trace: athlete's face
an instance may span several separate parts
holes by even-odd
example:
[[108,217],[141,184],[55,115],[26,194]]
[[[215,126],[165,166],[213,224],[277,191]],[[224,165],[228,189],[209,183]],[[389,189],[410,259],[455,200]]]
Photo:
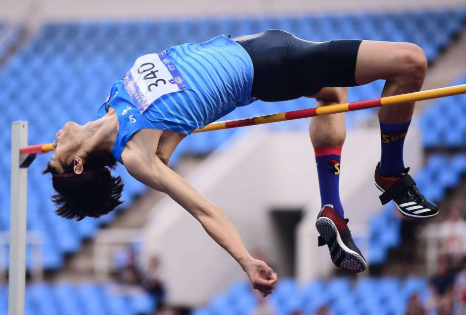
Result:
[[83,139],[81,130],[82,126],[70,121],[71,122],[66,123],[63,128],[59,130],[56,134],[56,139],[53,143],[54,154],[50,163],[54,167],[55,167],[61,172],[63,171],[60,162],[67,161],[74,158],[78,155],[84,139]]

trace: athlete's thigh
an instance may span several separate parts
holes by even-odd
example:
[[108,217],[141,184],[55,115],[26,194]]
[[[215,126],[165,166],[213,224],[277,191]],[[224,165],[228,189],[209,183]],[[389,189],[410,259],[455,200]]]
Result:
[[405,60],[411,56],[409,55],[423,54],[422,49],[418,46],[414,44],[408,43],[373,41],[364,40],[360,46],[357,58],[355,78],[358,85],[363,85],[379,79],[389,80],[396,79],[396,77],[405,75],[407,70]]

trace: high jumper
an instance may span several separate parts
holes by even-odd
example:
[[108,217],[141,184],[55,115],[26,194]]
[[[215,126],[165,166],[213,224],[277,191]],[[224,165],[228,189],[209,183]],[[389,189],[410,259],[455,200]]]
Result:
[[[346,103],[348,87],[367,84],[376,80],[386,80],[381,97],[386,97],[420,91],[426,74],[427,63],[423,50],[415,44],[361,40],[335,40],[324,42],[314,42],[301,39],[281,30],[269,30],[259,34],[242,36],[232,39],[222,35],[200,44],[186,44],[173,47],[158,54],[151,54],[140,57],[122,79],[113,85],[109,96],[98,111],[98,119],[82,126],[70,121],[57,133],[53,146],[54,154],[43,174],[51,173],[55,194],[52,198],[57,207],[57,214],[68,219],[96,218],[108,213],[122,203],[120,199],[123,186],[122,178],[112,176],[111,171],[118,162],[124,165],[131,176],[149,187],[167,194],[195,217],[202,225],[208,234],[238,262],[250,279],[252,286],[264,296],[273,292],[277,276],[266,263],[252,258],[244,246],[237,231],[218,206],[211,203],[167,166],[172,153],[185,137],[226,115],[237,107],[251,104],[256,100],[275,102],[305,97],[315,98],[317,102],[315,113],[334,104]],[[309,129],[310,137],[315,150],[322,206],[316,222],[320,245],[328,245],[332,261],[339,268],[352,272],[363,272],[367,266],[365,259],[353,241],[339,196],[339,183],[341,151],[346,135],[344,113],[312,118]],[[403,146],[414,109],[414,102],[408,98],[401,106],[380,107],[379,114],[382,152],[380,162],[375,168],[375,185],[381,192],[382,204],[394,200],[401,214],[416,219],[430,218],[438,214],[438,207],[429,201],[420,193],[403,162]]]

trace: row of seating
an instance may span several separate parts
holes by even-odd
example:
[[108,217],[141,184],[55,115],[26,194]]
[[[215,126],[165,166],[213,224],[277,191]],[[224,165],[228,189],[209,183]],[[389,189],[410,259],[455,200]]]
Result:
[[[37,41],[32,47],[53,55],[57,48],[75,55],[91,54],[97,51],[138,51],[142,50],[157,51],[179,43],[187,38],[194,42],[198,42],[208,39],[212,33],[225,33],[234,37],[272,28],[282,29],[293,33],[301,37],[316,41],[323,41],[335,38],[349,38],[382,39],[396,41],[411,41],[422,45],[433,39],[434,47],[428,47],[426,53],[431,60],[439,49],[448,43],[450,35],[455,32],[465,15],[464,10],[444,10],[439,12],[426,11],[406,13],[355,14],[323,15],[318,16],[304,15],[300,17],[257,17],[193,20],[189,19],[182,21],[148,21],[144,23],[137,22],[117,23],[113,22],[87,23],[84,27],[75,23],[70,23],[65,26],[54,24],[47,25],[41,36],[46,38],[47,42],[52,41],[58,42],[58,47],[54,48],[44,45],[44,41]],[[83,49],[67,42],[71,39],[87,44],[92,43]],[[148,43],[146,38],[159,38],[160,42],[154,41]],[[108,43],[107,39],[116,39],[120,41]]]
[[[429,298],[430,294],[426,279],[414,277],[403,279],[392,277],[381,278],[367,277],[354,282],[346,278],[333,278],[328,281],[312,281],[300,287],[294,279],[284,279],[278,281],[273,293],[267,300],[277,315],[289,315],[296,311],[300,311],[306,314],[314,314],[318,307],[326,305],[330,308],[331,314],[338,315],[360,315],[364,314],[379,315],[404,315],[408,300],[416,292],[424,302]],[[251,290],[250,284],[246,282],[238,282],[232,284],[226,292],[213,297],[206,307],[194,311],[191,315],[241,315],[251,314],[258,306],[259,295]]]
[[[156,298],[152,297],[145,292],[131,287],[126,287],[113,283],[98,284],[90,283],[73,284],[67,283],[48,284],[46,283],[37,283],[26,286],[26,292],[25,315],[80,315],[84,314],[95,315],[137,315],[150,314],[156,307],[158,302]],[[8,314],[7,306],[8,304],[8,290],[6,286],[0,286],[0,315],[4,315]]]
[[[420,121],[420,127],[423,133],[423,143],[425,147],[429,149],[436,148],[454,149],[463,148],[466,144],[466,94],[440,99],[434,106],[427,107]],[[453,85],[466,84],[466,70],[464,74],[460,79],[453,82]]]
[[24,32],[24,25],[21,24],[17,25],[10,25],[4,24],[0,22],[0,39],[1,37],[0,46],[0,61],[7,57],[7,56],[14,45],[20,38]]
[[[227,18],[205,22],[190,21],[82,23],[58,23],[44,26],[28,44],[0,70],[0,85],[2,89],[2,100],[6,105],[0,118],[0,125],[4,131],[0,136],[0,148],[5,153],[0,162],[0,231],[7,231],[9,227],[9,209],[10,125],[13,120],[29,120],[29,144],[52,142],[56,133],[69,119],[81,124],[96,118],[96,112],[107,96],[113,83],[121,78],[132,65],[135,58],[144,53],[159,51],[172,45],[207,39],[226,32],[235,35],[260,32],[272,26],[292,31],[306,38],[321,40],[347,37],[345,32],[351,29],[355,38],[364,38],[370,32],[374,35],[373,39],[386,40],[393,37],[411,39],[412,34],[424,34],[424,40],[421,44],[425,51],[432,50],[437,54],[461,28],[464,18],[464,11],[445,10],[440,12],[424,11],[419,13],[375,14],[286,17],[272,17],[235,19]],[[83,240],[93,236],[100,225],[111,221],[115,212],[100,219],[86,219],[78,223],[57,217],[49,197],[53,192],[50,182],[50,175],[42,176],[41,172],[51,155],[38,156],[29,171],[28,198],[28,229],[41,232],[44,240],[44,266],[48,269],[57,269],[62,265],[64,256],[79,250]],[[227,130],[217,132],[194,135],[187,138],[176,151],[171,161],[172,166],[184,154],[205,154],[224,144],[235,131]],[[293,101],[272,104],[259,102],[233,112],[224,119],[230,119],[312,107],[314,101],[304,98]],[[145,187],[130,177],[120,166],[116,173],[122,176],[126,184],[123,196],[125,203],[119,210],[130,204],[132,199],[145,191]],[[350,101],[379,97],[383,82],[377,82],[368,85],[350,90]],[[371,111],[362,111],[347,114],[347,125],[353,128],[371,117]],[[307,128],[306,121],[274,124],[269,127],[276,130]],[[120,34],[130,34],[136,38],[148,30],[155,32],[145,37],[144,46],[138,46]],[[437,41],[438,36],[444,36],[446,40]],[[432,27],[427,26],[426,20],[432,21]],[[212,22],[216,27],[204,26]],[[28,255],[28,267],[32,263]],[[333,35],[328,37],[330,31]]]

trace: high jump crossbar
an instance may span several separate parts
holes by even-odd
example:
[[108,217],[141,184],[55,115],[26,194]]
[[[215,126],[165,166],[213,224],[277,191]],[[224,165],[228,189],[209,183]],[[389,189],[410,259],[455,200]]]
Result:
[[331,105],[323,107],[305,109],[254,117],[235,120],[215,122],[208,125],[201,129],[197,129],[192,133],[197,133],[211,131],[236,128],[285,121],[346,112],[393,105],[446,97],[461,94],[466,94],[466,84],[453,86],[448,87],[404,94],[368,100]]
[[[197,129],[192,133],[197,133],[235,128],[286,121],[292,120],[347,112],[406,103],[440,98],[462,94],[466,94],[466,84],[454,86],[417,92],[379,98],[375,99],[338,104],[322,107],[305,109],[253,117],[234,120],[215,122],[208,125],[201,129]],[[20,152],[23,159],[21,162],[23,167],[27,167],[32,161],[26,158],[32,159],[37,154],[46,153],[53,150],[52,144],[40,144],[23,147]]]
[[[26,211],[27,189],[27,168],[35,158],[37,154],[47,153],[53,150],[52,144],[28,145],[28,123],[24,121],[14,121],[12,125],[11,178],[10,256],[9,273],[9,315],[24,315],[25,289],[26,236]],[[400,104],[432,99],[440,98],[462,94],[466,94],[466,84],[454,86],[368,100],[333,105],[322,107],[299,110],[235,120],[217,122],[210,124],[203,128],[195,130],[194,133],[243,127],[312,117],[359,110]]]

